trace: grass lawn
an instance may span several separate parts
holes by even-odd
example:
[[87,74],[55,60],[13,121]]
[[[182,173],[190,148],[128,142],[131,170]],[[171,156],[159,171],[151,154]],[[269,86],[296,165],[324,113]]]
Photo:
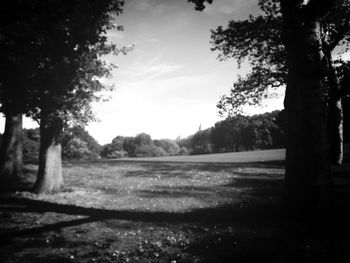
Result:
[[120,159],[127,161],[150,161],[154,162],[158,161],[167,162],[184,162],[207,163],[243,163],[260,162],[281,161],[285,160],[285,149],[274,149],[272,150],[261,150],[253,151],[237,152],[214,154],[195,155],[185,156],[174,156],[162,157],[126,158]]
[[[60,193],[37,196],[25,191],[1,194],[0,213],[0,262],[194,262],[350,262],[350,247],[347,224],[349,217],[347,211],[349,202],[339,194],[342,208],[335,218],[331,229],[289,219],[281,207],[284,169],[279,162],[232,163],[179,162],[139,161],[119,161],[108,161],[69,163],[64,165],[65,186]],[[35,179],[36,166],[28,165],[26,169],[26,181],[23,187],[28,187]],[[340,193],[346,193],[344,185],[349,185],[349,180],[343,175]]]

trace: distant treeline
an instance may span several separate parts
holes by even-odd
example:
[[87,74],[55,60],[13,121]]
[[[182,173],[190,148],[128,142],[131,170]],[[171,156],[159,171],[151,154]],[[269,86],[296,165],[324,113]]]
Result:
[[102,147],[101,156],[105,158],[132,157],[172,156],[179,155],[198,154],[217,153],[237,151],[261,149],[280,148],[285,146],[285,111],[272,111],[274,112],[250,116],[237,115],[216,123],[215,126],[205,130],[198,130],[195,134],[183,139],[171,140],[167,139],[159,140],[152,140],[150,135],[143,133],[133,137],[125,137],[119,136],[112,140],[112,142]]
[[111,143],[103,146],[101,153],[101,157],[108,158],[131,157],[147,157],[166,156],[185,155],[189,155],[188,149],[179,145],[175,140],[166,139],[156,140],[152,140],[150,135],[142,133],[134,137],[128,137],[118,136],[113,139]]
[[[116,136],[111,143],[101,146],[98,143],[87,131],[79,127],[68,129],[62,135],[63,158],[67,160],[90,160],[102,158],[143,157],[168,156],[198,154],[217,153],[250,150],[260,149],[281,148],[285,146],[285,132],[286,119],[284,111],[273,111],[273,112],[250,116],[237,115],[216,123],[213,127],[203,130],[199,130],[194,134],[186,138],[173,140],[167,139],[153,140],[149,134],[142,133],[133,137]],[[24,160],[28,162],[37,162],[39,148],[40,132],[38,128],[36,129],[23,129],[23,139],[22,137]]]
[[200,130],[193,135],[179,141],[179,146],[187,148],[190,154],[195,154],[218,153],[240,151],[262,149],[280,148],[285,147],[285,133],[286,119],[284,111],[273,111],[273,112],[250,116],[237,115],[233,117],[229,117],[222,121],[215,123],[214,127],[209,128],[205,130]]

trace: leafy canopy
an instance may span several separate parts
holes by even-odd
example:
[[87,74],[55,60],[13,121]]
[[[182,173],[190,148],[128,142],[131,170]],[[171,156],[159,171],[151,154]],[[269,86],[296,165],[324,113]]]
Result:
[[[246,60],[251,67],[251,71],[244,77],[238,76],[238,80],[234,84],[228,95],[223,95],[217,105],[220,114],[230,116],[242,112],[243,105],[253,105],[260,104],[264,98],[269,97],[271,91],[285,86],[287,79],[286,52],[281,34],[282,26],[282,20],[279,0],[259,0],[259,5],[263,13],[256,16],[249,16],[248,20],[238,21],[231,20],[226,28],[219,26],[216,30],[212,30],[211,41],[213,51],[218,51],[218,60],[225,60],[231,58],[235,58],[240,65]],[[322,21],[322,29],[323,27],[322,39],[323,50],[325,54],[331,54],[334,49],[342,47],[341,52],[346,52],[350,38],[350,0],[338,0]],[[332,67],[332,61],[328,61],[330,67]]]
[[108,77],[114,66],[101,60],[102,56],[111,53],[116,54],[128,52],[128,48],[117,48],[115,44],[108,43],[107,30],[122,30],[121,26],[117,26],[113,23],[116,16],[121,13],[124,1],[116,0],[73,0],[69,1],[49,0],[34,0],[30,1],[12,0],[5,0],[0,2],[0,84],[1,88],[0,99],[3,112],[12,112],[25,113],[29,116],[39,120],[44,110],[66,123],[77,121],[80,125],[94,118],[91,109],[91,102],[103,99],[100,92],[107,89],[99,80],[104,77]]

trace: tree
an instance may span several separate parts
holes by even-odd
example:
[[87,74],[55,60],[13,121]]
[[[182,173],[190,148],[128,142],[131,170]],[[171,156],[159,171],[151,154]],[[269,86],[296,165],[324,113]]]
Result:
[[133,137],[124,137],[123,143],[123,147],[126,152],[127,152],[129,157],[135,157],[136,155],[135,153],[136,149],[137,145],[136,147],[135,138]]
[[251,116],[237,115],[231,117],[227,117],[225,120],[215,123],[215,125],[211,131],[211,144],[212,142],[214,152],[224,152],[259,149],[267,149],[285,147],[285,136],[284,132],[285,128],[285,120],[283,111],[273,111],[273,112],[255,115]]
[[168,139],[163,139],[159,140],[154,140],[154,145],[159,147],[163,149],[167,154],[167,155],[174,156],[179,154],[180,150],[180,148],[176,141],[175,141]]
[[[1,177],[16,177],[22,173],[22,143],[20,139],[20,135],[22,130],[22,114],[28,109],[27,100],[30,96],[31,88],[28,81],[33,74],[33,66],[36,60],[35,55],[29,59],[25,59],[27,53],[34,52],[37,47],[33,41],[35,18],[30,8],[18,9],[20,1],[5,1],[0,2],[0,96],[1,112],[4,113],[6,120],[3,143],[0,156],[0,169]],[[34,3],[27,2],[22,4],[28,7]]]
[[23,161],[29,163],[38,163],[39,159],[40,136],[40,132],[39,128],[34,128],[36,129],[23,129]]
[[69,143],[72,139],[77,138],[86,143],[86,148],[87,146],[88,150],[85,155],[77,159],[84,159],[95,160],[99,158],[100,158],[101,151],[101,147],[97,141],[83,128],[79,126],[76,126],[76,127],[65,129],[62,136],[61,143],[62,141],[63,157],[69,159],[69,155],[66,155],[65,152],[68,147]]
[[136,135],[134,140],[135,144],[137,147],[143,145],[151,145],[153,143],[150,135],[149,135],[145,133],[141,133],[137,135]]
[[[334,143],[334,141],[341,141],[340,131],[334,133],[330,130],[341,128],[340,95],[332,61],[331,54],[335,47],[344,40],[349,41],[349,1],[334,1],[330,0],[316,1],[260,0],[259,5],[267,15],[256,19],[251,17],[249,22],[233,22],[241,38],[231,34],[227,34],[219,28],[213,35],[214,45],[222,50],[224,55],[228,55],[238,58],[249,58],[253,68],[252,73],[245,79],[238,79],[238,93],[242,95],[242,90],[252,88],[253,100],[254,94],[265,94],[260,90],[286,83],[285,107],[287,118],[287,142],[286,165],[286,202],[298,212],[315,211],[323,211],[330,208],[331,202],[330,153],[338,152],[337,163],[342,158],[338,151],[340,143]],[[256,26],[265,25],[264,30],[249,31],[250,25],[259,20]],[[243,96],[238,96],[237,104],[229,102],[235,107],[241,103]],[[329,141],[333,142],[332,146],[337,149],[329,151]],[[275,36],[282,32],[282,37],[279,41]],[[278,71],[285,68],[281,73],[288,73],[283,77]],[[199,7],[205,1],[191,1],[196,3],[200,2]],[[223,108],[225,101],[217,106]],[[330,139],[335,133],[338,138]],[[273,54],[280,54],[279,58]],[[276,28],[274,25],[281,25]]]
[[62,147],[62,155],[64,159],[78,159],[76,160],[83,159],[98,159],[100,152],[100,148],[98,144],[83,128],[79,127],[75,127],[68,129],[64,130],[61,141]]
[[168,154],[162,149],[162,148],[155,145],[150,135],[149,135],[145,133],[141,133],[137,135],[136,135],[134,139],[134,143],[135,147],[134,152],[134,156],[139,157],[149,157],[164,156]]
[[5,129],[2,141],[0,152],[0,168],[1,180],[5,182],[9,180],[15,180],[19,178],[22,174],[23,164],[22,125],[22,114],[12,114],[7,111],[6,116]]
[[111,143],[103,146],[101,153],[101,156],[107,158],[119,158],[124,157],[128,155],[128,153],[124,148],[125,138],[121,136],[117,136],[117,137],[113,139]]
[[[219,59],[222,60],[233,57],[240,63],[247,58],[252,67],[252,71],[245,78],[239,77],[237,82],[235,82],[229,94],[223,96],[217,105],[220,114],[224,115],[226,114],[231,115],[242,111],[242,106],[249,104],[259,104],[264,98],[268,97],[272,90],[285,86],[287,82],[287,60],[285,47],[280,36],[282,29],[282,14],[278,0],[260,0],[259,4],[264,14],[255,17],[251,16],[247,20],[241,21],[230,21],[226,29],[219,27],[214,31],[212,31],[212,42],[213,46],[212,50],[219,51]],[[342,162],[342,111],[341,98],[343,94],[341,90],[336,72],[336,65],[338,64],[333,62],[332,54],[336,47],[343,44],[343,40],[347,40],[349,33],[349,18],[350,14],[349,9],[349,1],[343,0],[337,2],[329,13],[322,18],[322,49],[326,59],[323,62],[327,65],[326,69],[326,81],[328,89],[328,132],[330,148],[330,158],[333,163],[338,164]]]
[[285,107],[287,114],[287,138],[286,161],[286,201],[291,207],[301,212],[330,210],[331,204],[331,188],[330,165],[327,136],[327,98],[324,93],[325,87],[325,62],[326,57],[322,50],[321,27],[321,20],[327,13],[333,1],[323,1],[319,3],[312,1],[306,4],[299,4],[286,1],[281,1],[283,20],[283,38],[287,53],[288,76],[286,90]]
[[137,157],[156,157],[165,156],[168,154],[160,147],[156,146],[153,144],[142,144],[144,145],[140,145],[136,148],[135,155]]
[[[23,2],[24,1],[5,1],[2,18],[10,25],[2,30],[1,45],[5,48],[2,57],[16,70],[10,70],[11,74],[17,73],[19,80],[26,80],[26,85],[12,84],[4,73],[1,77],[2,86],[6,88],[3,97],[4,99],[12,98],[10,90],[14,90],[19,94],[26,94],[24,102],[25,108],[21,108],[18,112],[27,114],[40,121],[41,138],[38,177],[33,191],[38,193],[56,190],[62,185],[60,136],[63,128],[74,120],[80,123],[85,123],[93,117],[90,106],[91,102],[100,99],[95,93],[105,88],[98,79],[107,75],[112,67],[100,59],[103,54],[120,52],[115,45],[107,43],[106,30],[113,28],[112,17],[121,13],[122,1],[116,0],[106,0],[100,1],[94,0],[86,1],[78,0],[65,2],[54,0]],[[10,17],[16,10],[21,10],[23,16]],[[11,108],[17,108],[17,100],[12,99]],[[18,24],[18,18],[22,22]]]
[[190,141],[191,141],[191,154],[204,154],[211,153],[212,151],[212,146],[210,138],[211,138],[211,128],[209,128],[205,130],[200,130],[194,134]]
[[87,142],[84,141],[77,137],[73,137],[68,141],[63,149],[63,156],[64,156],[68,159],[79,160],[84,159],[88,159],[91,153],[88,147],[88,146]]

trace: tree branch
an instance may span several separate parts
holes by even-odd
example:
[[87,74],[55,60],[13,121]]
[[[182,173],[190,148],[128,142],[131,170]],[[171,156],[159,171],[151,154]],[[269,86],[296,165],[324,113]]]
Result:
[[350,14],[348,14],[347,18],[343,25],[341,27],[334,39],[327,47],[330,52],[333,50],[344,37],[346,33],[350,30]]

